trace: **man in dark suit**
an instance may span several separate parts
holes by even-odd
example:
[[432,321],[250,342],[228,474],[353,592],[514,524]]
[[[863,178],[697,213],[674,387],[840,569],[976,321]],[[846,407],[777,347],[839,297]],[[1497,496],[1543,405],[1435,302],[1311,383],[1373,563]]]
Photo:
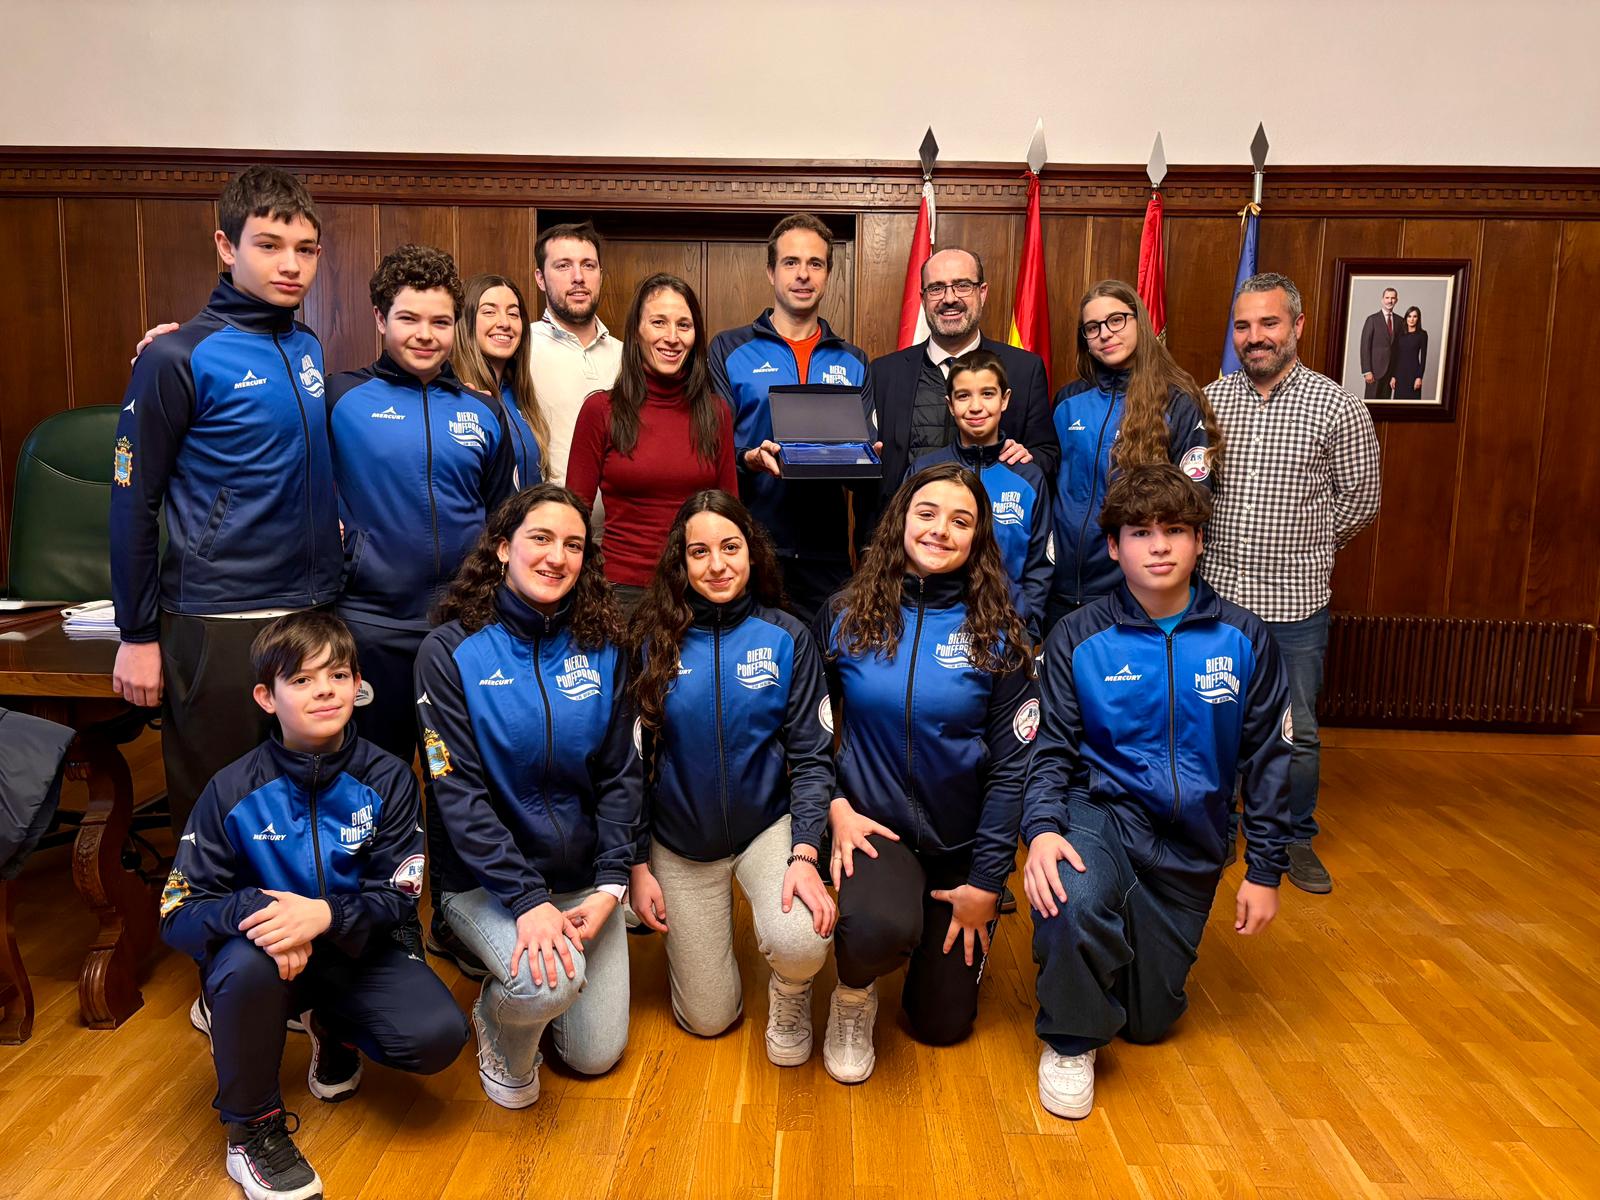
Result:
[[[988,292],[982,262],[978,255],[963,248],[946,248],[931,256],[922,268],[922,298],[930,339],[878,358],[871,364],[883,466],[879,510],[902,482],[909,464],[928,451],[940,449],[955,438],[945,393],[946,361],[980,346],[997,354],[1005,366],[1013,397],[1001,421],[1002,461],[1009,464],[1032,461],[1053,481],[1060,453],[1051,418],[1044,363],[1039,356],[980,335],[979,325]],[[859,523],[858,538],[864,541],[876,516]]]
[[1364,399],[1387,399],[1392,397],[1393,391],[1390,378],[1394,361],[1394,344],[1401,325],[1394,314],[1398,299],[1397,289],[1390,287],[1383,290],[1380,310],[1368,316],[1363,327],[1360,346],[1360,360],[1365,384]]

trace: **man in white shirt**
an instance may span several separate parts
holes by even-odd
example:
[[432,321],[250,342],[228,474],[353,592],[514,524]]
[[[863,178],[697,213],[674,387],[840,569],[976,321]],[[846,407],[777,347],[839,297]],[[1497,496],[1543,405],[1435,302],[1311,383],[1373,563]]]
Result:
[[536,398],[549,426],[549,443],[545,448],[545,481],[564,484],[574,426],[585,399],[594,392],[611,389],[620,368],[622,341],[612,336],[596,314],[603,281],[601,237],[591,223],[556,225],[544,231],[535,242],[536,283],[546,302],[542,319],[529,326],[529,358]]

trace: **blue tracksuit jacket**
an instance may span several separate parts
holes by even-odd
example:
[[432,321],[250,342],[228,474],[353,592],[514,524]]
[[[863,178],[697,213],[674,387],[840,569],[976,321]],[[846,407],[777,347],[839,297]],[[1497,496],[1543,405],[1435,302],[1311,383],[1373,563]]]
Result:
[[[1102,372],[1094,386],[1079,378],[1059,390],[1052,415],[1062,454],[1054,489],[1053,535],[1054,595],[1074,603],[1083,603],[1115,590],[1121,583],[1122,573],[1110,556],[1097,523],[1110,477],[1112,450],[1123,420],[1127,372]],[[1215,483],[1203,453],[1209,444],[1200,411],[1192,397],[1174,391],[1166,415],[1170,435],[1169,458],[1192,478],[1210,487]]]
[[626,652],[614,645],[579,647],[569,626],[570,594],[554,616],[544,616],[502,585],[496,597],[496,620],[472,632],[456,620],[438,627],[424,640],[415,665],[418,718],[436,811],[449,841],[439,852],[438,880],[445,891],[489,890],[515,918],[559,894],[601,884],[628,884],[640,811],[642,775],[638,724],[626,692]]
[[426,386],[385,354],[367,368],[335,375],[329,382],[327,417],[344,531],[346,570],[339,612],[368,623],[426,631],[428,612],[480,535],[490,511],[513,492],[513,450],[508,418],[499,399],[465,389],[448,366]]
[[656,767],[646,786],[646,825],[640,837],[637,861],[646,861],[650,835],[678,855],[698,861],[713,861],[735,856],[784,815],[792,814],[792,843],[819,847],[834,786],[831,721],[821,657],[808,629],[790,613],[758,605],[750,594],[718,606],[691,592],[694,617],[680,648],[678,676],[664,699],[664,728],[647,736],[647,757]]
[[1209,905],[1220,877],[1236,776],[1242,778],[1248,880],[1275,887],[1288,866],[1288,774],[1292,735],[1287,678],[1277,647],[1264,623],[1197,580],[1192,604],[1169,636],[1150,620],[1125,586],[1063,618],[1047,638],[1042,661],[1043,720],[1028,780],[1022,830],[1027,841],[1048,830],[1070,837],[1068,799],[1085,799],[1106,809],[1118,829],[1131,862],[1142,877],[1183,897]]
[[328,901],[333,921],[323,937],[351,957],[359,957],[372,937],[402,925],[414,912],[426,876],[418,788],[409,765],[357,737],[351,725],[339,750],[321,755],[289,751],[276,735],[216,774],[201,795],[181,837],[160,906],[163,940],[203,965],[221,944],[239,936],[238,923],[272,901],[260,889],[270,888]]
[[[780,555],[816,560],[845,560],[849,558],[848,513],[844,489],[838,480],[784,480],[744,468],[744,452],[773,437],[768,391],[772,386],[802,384],[838,385],[860,388],[870,429],[876,409],[865,352],[835,334],[825,321],[821,322],[821,335],[811,355],[806,379],[799,379],[796,357],[771,323],[771,308],[749,325],[720,333],[713,338],[708,360],[716,391],[733,409],[735,454],[742,499],[770,533]],[[878,481],[868,481],[875,497]]]
[[998,892],[1014,865],[1023,784],[1038,723],[1038,694],[1030,663],[999,677],[977,669],[968,657],[964,572],[923,578],[906,576],[901,608],[902,632],[893,657],[849,655],[839,644],[842,596],[827,604],[817,618],[832,697],[842,705],[844,726],[838,761],[839,792],[859,811],[890,828],[914,851],[936,855],[971,854],[970,884]]
[[[289,310],[247,296],[224,273],[204,309],[174,333],[156,339],[137,360],[119,418],[111,493],[111,566],[116,617],[123,641],[156,641],[160,611],[202,615],[270,608],[304,608],[331,601],[338,591],[341,560],[331,461],[322,410],[324,387],[320,342]],[[164,506],[169,541],[158,567],[160,515]]]
[[924,455],[908,469],[907,478],[921,469],[947,461],[957,462],[978,474],[988,495],[1002,561],[1010,581],[1013,602],[1035,642],[1039,640],[1053,573],[1047,554],[1052,527],[1049,488],[1041,469],[1033,463],[1009,465],[999,462],[1000,447],[965,447],[953,443]]
[[500,398],[508,420],[508,428],[511,436],[515,473],[514,486],[518,490],[533,486],[543,481],[541,453],[537,438],[518,405],[509,381],[501,387]]

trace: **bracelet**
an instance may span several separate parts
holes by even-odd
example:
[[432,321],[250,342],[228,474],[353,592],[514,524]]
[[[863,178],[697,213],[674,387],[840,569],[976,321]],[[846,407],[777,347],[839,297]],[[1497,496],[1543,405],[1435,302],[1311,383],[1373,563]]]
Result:
[[791,866],[798,862],[805,862],[817,868],[820,859],[798,852],[794,852],[788,857],[786,865]]

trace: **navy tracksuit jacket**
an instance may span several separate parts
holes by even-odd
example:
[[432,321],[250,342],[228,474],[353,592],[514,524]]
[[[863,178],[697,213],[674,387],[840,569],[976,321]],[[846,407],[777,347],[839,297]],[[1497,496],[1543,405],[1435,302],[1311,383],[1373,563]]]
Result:
[[479,630],[467,630],[458,619],[440,626],[424,640],[415,665],[416,709],[436,812],[447,836],[439,847],[438,880],[443,891],[458,892],[484,887],[515,918],[557,895],[603,884],[628,884],[641,802],[640,730],[626,693],[627,661],[624,650],[610,643],[593,649],[579,645],[569,624],[571,594],[552,617],[536,611],[502,584],[495,598],[496,618]]
[[[162,609],[192,616],[270,608],[307,608],[335,599],[342,563],[331,461],[323,409],[322,349],[315,335],[286,309],[245,295],[224,273],[201,312],[175,332],[155,340],[137,360],[119,418],[110,502],[112,584],[117,622],[124,642],[155,642]],[[158,567],[160,516],[164,506],[169,543]]]
[[715,861],[736,855],[786,814],[792,814],[792,843],[820,847],[833,787],[831,716],[821,657],[808,629],[790,613],[757,604],[750,594],[720,606],[692,592],[688,599],[695,615],[680,647],[678,676],[664,698],[664,729],[647,732],[647,758],[655,767],[646,785],[646,818],[635,859],[646,862],[651,835],[679,856],[698,861]]
[[476,541],[490,513],[513,492],[514,457],[509,420],[499,399],[465,389],[447,365],[426,385],[385,354],[367,368],[335,375],[328,386],[327,419],[344,534],[346,569],[339,611],[360,622],[426,632],[428,612]]
[[856,810],[894,830],[913,852],[932,855],[971,854],[970,884],[997,893],[1013,868],[1025,775],[1038,723],[1038,694],[1030,663],[998,677],[976,668],[968,656],[964,572],[927,577],[906,576],[901,605],[902,630],[894,656],[849,654],[839,642],[842,600],[837,598],[818,615],[818,639],[823,649],[831,694],[843,707],[844,730],[837,765],[840,792]]
[[[1112,452],[1124,415],[1128,372],[1101,371],[1094,386],[1078,378],[1057,393],[1052,417],[1062,453],[1054,489],[1053,528],[1054,597],[1070,603],[1081,604],[1117,589],[1123,577],[1119,568],[1111,559],[1097,522],[1112,470]],[[1210,487],[1215,484],[1204,452],[1209,444],[1200,411],[1193,398],[1174,391],[1166,415],[1170,437],[1169,458],[1194,480]]]
[[1052,526],[1049,486],[1043,473],[1035,463],[1006,464],[999,461],[1000,446],[965,447],[953,442],[918,459],[908,470],[907,478],[921,469],[944,462],[956,462],[978,474],[990,501],[996,540],[1011,587],[1012,601],[1036,643],[1040,639],[1053,573],[1047,554]]
[[1192,604],[1170,635],[1150,620],[1125,586],[1061,619],[1047,639],[1042,659],[1042,723],[1029,774],[1022,825],[1025,841],[1051,830],[1071,839],[1067,802],[1082,799],[1106,809],[1137,874],[1161,890],[1209,907],[1221,873],[1236,776],[1242,778],[1248,881],[1276,887],[1288,866],[1288,769],[1292,738],[1287,678],[1277,647],[1263,622],[1197,580]]

